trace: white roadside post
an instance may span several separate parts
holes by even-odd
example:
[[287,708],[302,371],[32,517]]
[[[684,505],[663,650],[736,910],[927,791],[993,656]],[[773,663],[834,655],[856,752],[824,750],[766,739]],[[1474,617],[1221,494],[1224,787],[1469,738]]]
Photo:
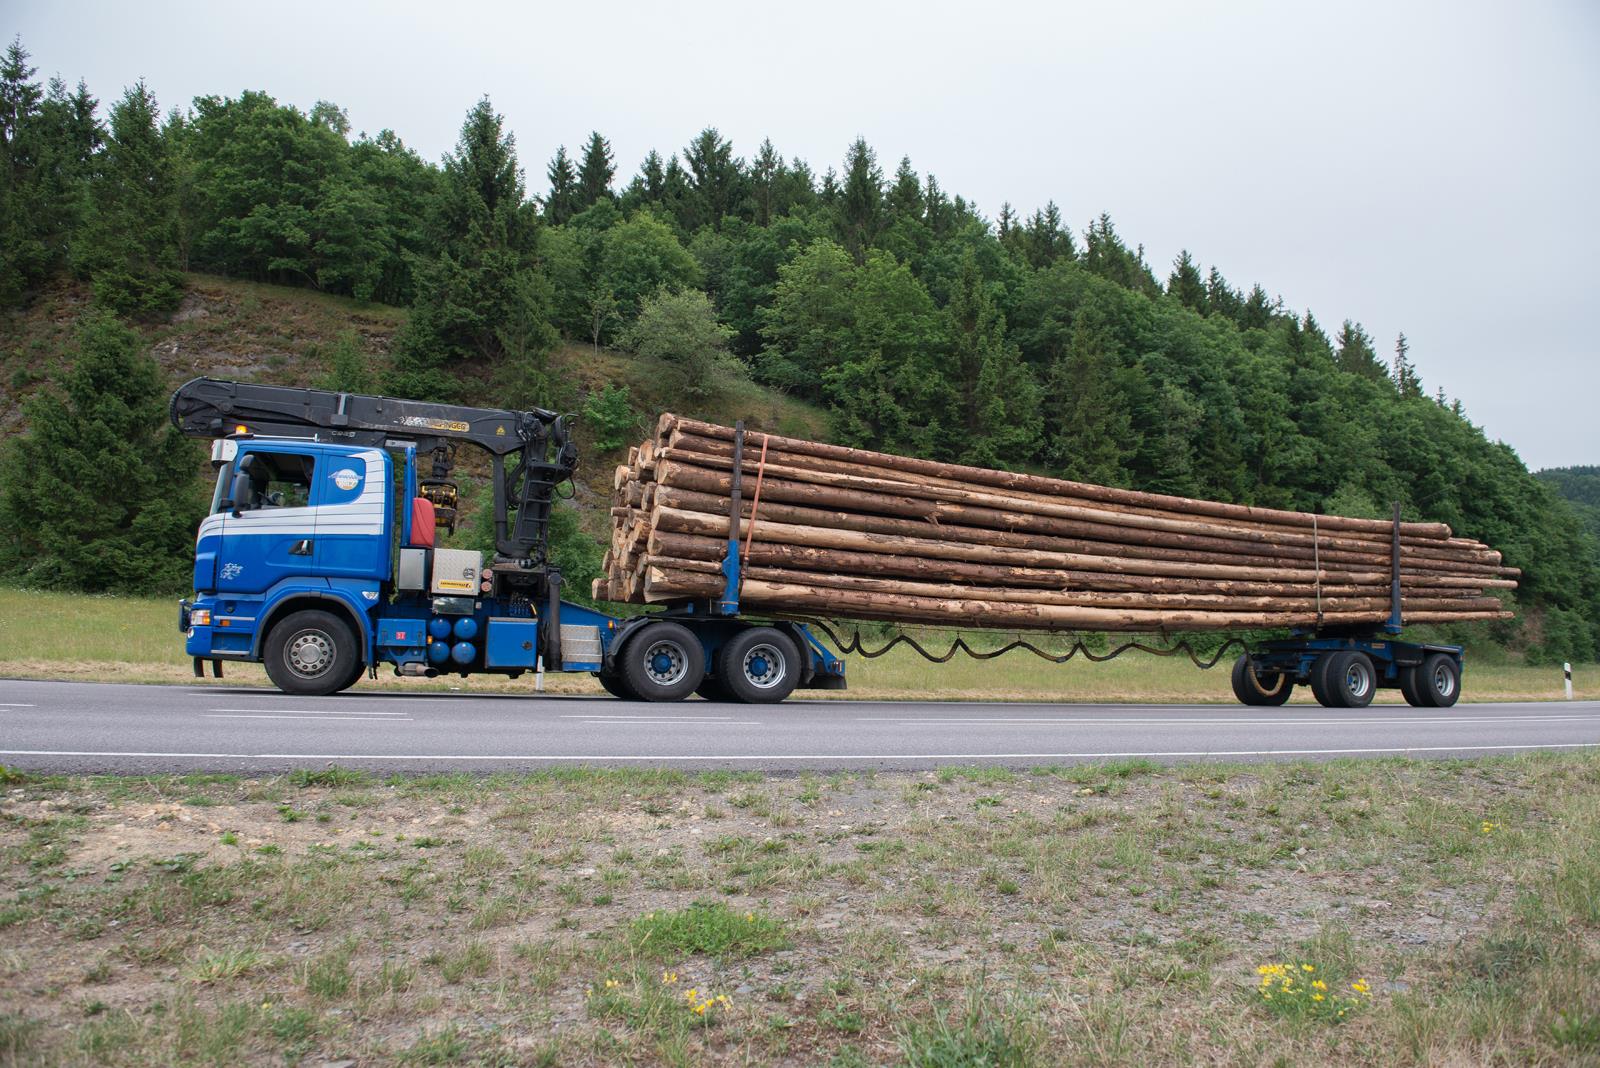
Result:
[[1572,675],[1572,668],[1570,663],[1563,663],[1564,674],[1565,698],[1569,701],[1573,699]]

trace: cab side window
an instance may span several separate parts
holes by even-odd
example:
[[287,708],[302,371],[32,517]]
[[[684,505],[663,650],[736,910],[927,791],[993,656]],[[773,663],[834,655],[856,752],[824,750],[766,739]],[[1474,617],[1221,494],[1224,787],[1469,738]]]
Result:
[[253,453],[249,469],[251,480],[251,507],[255,509],[270,508],[300,508],[309,506],[312,482],[315,470],[315,458],[309,455],[282,453]]

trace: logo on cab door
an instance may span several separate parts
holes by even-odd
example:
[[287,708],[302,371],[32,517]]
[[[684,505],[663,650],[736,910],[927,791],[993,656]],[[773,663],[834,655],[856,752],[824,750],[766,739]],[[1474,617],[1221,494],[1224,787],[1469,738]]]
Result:
[[360,476],[353,470],[346,468],[335,471],[331,477],[337,488],[343,491],[349,491],[354,489],[360,484]]

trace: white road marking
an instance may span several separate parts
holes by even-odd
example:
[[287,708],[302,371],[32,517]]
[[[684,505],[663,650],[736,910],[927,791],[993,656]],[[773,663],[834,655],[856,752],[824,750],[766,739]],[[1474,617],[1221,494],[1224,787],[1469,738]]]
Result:
[[369,714],[342,715],[329,713],[323,713],[302,715],[292,714],[251,714],[202,714],[202,718],[247,719],[267,719],[294,720],[306,722],[322,722],[345,721],[385,723],[400,722],[415,722],[408,717],[397,720],[393,719],[375,719]]
[[33,704],[15,703],[10,703],[0,702],[0,707],[11,708],[20,708],[37,707]]
[[1598,748],[1599,742],[1583,742],[1498,745],[1316,749],[1153,751],[1070,753],[971,753],[768,755],[723,754],[587,755],[356,754],[288,753],[214,753],[98,751],[2,750],[0,756],[201,758],[256,760],[439,761],[493,762],[552,762],[789,761],[997,760],[1099,760],[1141,758],[1182,759],[1236,757],[1481,752]]
[[615,715],[597,713],[593,714],[564,714],[558,717],[564,719],[657,722],[731,722],[731,717],[697,716],[673,716],[669,715],[643,716]]
[[723,720],[709,721],[667,718],[658,719],[626,717],[600,718],[562,717],[566,718],[576,718],[581,724],[610,724],[635,726],[644,725],[658,725],[681,724],[692,726],[762,725],[761,721],[745,721]]
[[224,708],[207,709],[208,713],[254,713],[263,714],[268,713],[292,715],[349,715],[372,716],[406,716],[406,712],[370,711],[362,711],[354,709],[316,710],[270,708],[266,709]]
[[1600,720],[1600,715],[1529,715],[1473,718],[1439,716],[1429,717],[1386,717],[1330,719],[1295,718],[1276,719],[1256,718],[1110,718],[1076,717],[1033,718],[1015,717],[879,717],[857,718],[856,722],[871,722],[910,725],[949,724],[967,725],[1012,724],[1032,724],[1177,726],[1245,725],[1252,726],[1392,726],[1426,724],[1443,724],[1457,726],[1470,726],[1486,724],[1580,721]]

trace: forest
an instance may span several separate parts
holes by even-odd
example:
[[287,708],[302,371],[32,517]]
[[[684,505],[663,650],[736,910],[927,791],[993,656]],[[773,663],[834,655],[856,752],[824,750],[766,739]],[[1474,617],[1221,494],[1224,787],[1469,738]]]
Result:
[[[19,39],[0,59],[0,319],[21,314],[49,284],[72,277],[93,292],[67,372],[28,401],[26,427],[0,455],[0,574],[17,583],[145,591],[183,584],[196,504],[177,490],[194,458],[163,424],[166,383],[127,326],[172,316],[191,271],[313,290],[410,310],[377,382],[356,383],[399,395],[581,409],[603,424],[627,422],[627,395],[577,396],[548,360],[560,340],[651,355],[671,370],[683,411],[716,417],[719,392],[744,379],[825,408],[836,443],[1240,503],[1382,518],[1397,500],[1407,518],[1441,522],[1497,548],[1526,574],[1517,598],[1526,624],[1493,635],[1538,660],[1595,659],[1600,638],[1600,547],[1559,480],[1533,477],[1510,445],[1488,439],[1441,383],[1420,381],[1403,335],[1380,346],[1353,317],[1328,320],[1286,307],[1261,284],[1240,287],[1187,251],[1158,272],[1102,213],[1077,230],[1056,203],[987,213],[905,159],[890,164],[858,137],[835,168],[784,156],[770,140],[741,152],[714,127],[620,175],[606,137],[594,131],[528,174],[503,117],[486,97],[467,108],[456,148],[435,165],[390,130],[357,134],[338,105],[320,101],[307,112],[255,90],[164,108],[140,82],[105,105],[83,84],[41,78]],[[122,488],[115,509],[96,505],[108,480]],[[494,397],[481,396],[481,382],[513,383]]]

